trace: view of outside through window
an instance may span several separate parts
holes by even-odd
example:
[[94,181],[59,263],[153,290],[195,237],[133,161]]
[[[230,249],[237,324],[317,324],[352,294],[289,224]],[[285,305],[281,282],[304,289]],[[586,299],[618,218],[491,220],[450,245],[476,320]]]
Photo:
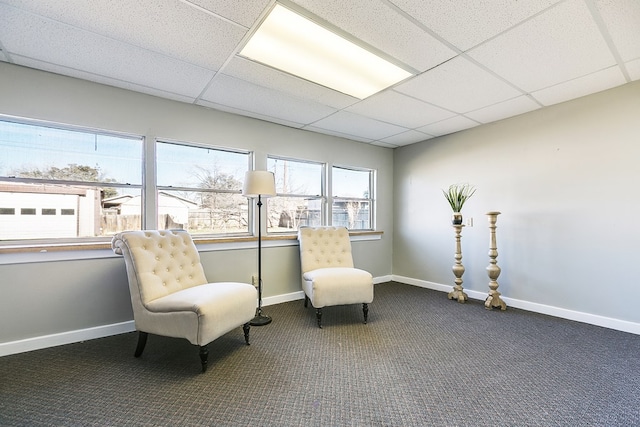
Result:
[[156,149],[158,196],[158,229],[183,228],[193,234],[219,234],[248,233],[249,228],[248,215],[248,199],[241,194],[244,175],[249,167],[250,153],[239,152],[162,142],[158,142]]
[[0,121],[0,236],[0,240],[88,237],[108,236],[125,229],[141,229],[141,219],[142,139],[5,121]]
[[373,171],[352,169],[334,166],[332,169],[332,225],[337,226],[344,226],[351,230],[357,230],[372,229],[372,197]]
[[267,164],[267,169],[275,174],[276,190],[277,196],[266,199],[267,203],[267,231],[273,233],[294,231],[304,225],[317,226],[322,225],[324,168],[323,164],[310,162],[299,161],[275,157],[268,157]]
[[[68,128],[58,128],[47,125],[0,120],[0,240],[53,239],[108,237],[120,231],[141,229],[143,211],[156,206],[143,206],[142,195],[143,138]],[[249,234],[249,201],[241,193],[244,176],[251,164],[251,152],[200,146],[159,140],[156,144],[155,182],[157,201],[157,229],[181,228],[198,235]],[[330,169],[332,186],[331,217],[325,218],[327,193],[324,187],[327,171],[323,163],[268,156],[267,169],[275,174],[277,196],[264,199],[268,233],[292,233],[302,226],[318,226],[330,223],[356,230],[373,229],[373,198],[374,172],[370,170],[335,166]]]

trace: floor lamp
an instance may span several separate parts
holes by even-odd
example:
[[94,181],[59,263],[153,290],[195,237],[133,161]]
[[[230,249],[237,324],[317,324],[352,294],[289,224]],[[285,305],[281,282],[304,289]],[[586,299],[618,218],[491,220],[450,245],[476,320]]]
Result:
[[271,317],[262,314],[262,288],[261,265],[261,235],[262,223],[261,219],[262,201],[262,197],[270,197],[276,195],[275,186],[275,178],[273,172],[255,170],[246,172],[243,189],[243,195],[250,198],[255,198],[257,195],[258,219],[257,223],[258,233],[258,307],[256,311],[256,316],[250,321],[250,325],[257,326],[267,325],[272,321]]

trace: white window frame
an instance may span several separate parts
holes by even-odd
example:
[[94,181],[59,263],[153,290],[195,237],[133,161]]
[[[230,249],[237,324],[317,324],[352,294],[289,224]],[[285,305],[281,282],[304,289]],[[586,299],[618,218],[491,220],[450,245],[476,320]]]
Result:
[[[304,164],[311,164],[320,166],[320,194],[279,193],[277,192],[276,197],[289,198],[297,198],[309,200],[317,200],[320,204],[320,221],[322,225],[327,224],[327,189],[327,164],[323,162],[275,155],[267,155],[267,170],[270,160],[276,160],[292,162]],[[279,235],[297,233],[298,227],[280,231],[270,231],[267,223],[267,233],[271,235]],[[273,199],[269,198],[267,199],[267,217],[271,214],[270,209],[269,202]],[[276,182],[276,192],[278,188],[278,184]],[[279,179],[276,175],[276,181]]]
[[[0,121],[23,125],[47,128],[63,131],[75,132],[127,139],[140,142],[140,168],[141,175],[139,184],[117,182],[61,180],[53,179],[27,178],[12,176],[0,176],[0,182],[45,185],[68,186],[66,187],[79,186],[89,188],[109,188],[138,189],[143,198],[144,186],[144,155],[145,137],[141,135],[111,131],[87,127],[71,125],[54,122],[0,115]],[[110,241],[112,236],[93,236],[91,237],[49,237],[0,240],[0,246],[66,244],[66,243],[79,244]],[[141,228],[145,227],[143,212],[140,212],[141,218]],[[56,216],[61,216],[62,213],[59,208]],[[21,210],[18,206],[16,213]],[[40,206],[36,210],[40,212]]]

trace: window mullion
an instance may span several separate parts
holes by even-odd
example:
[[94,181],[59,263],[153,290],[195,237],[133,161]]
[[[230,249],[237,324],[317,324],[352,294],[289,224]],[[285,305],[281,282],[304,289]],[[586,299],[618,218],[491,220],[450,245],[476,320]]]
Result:
[[331,212],[332,208],[332,204],[331,201],[333,196],[332,193],[332,174],[327,171],[332,170],[333,165],[326,162],[323,166],[323,193],[324,197],[322,203],[322,225],[332,225],[332,216]]
[[156,139],[153,135],[149,135],[144,139],[143,150],[143,181],[142,204],[142,229],[158,229],[158,223],[157,181],[156,152]]

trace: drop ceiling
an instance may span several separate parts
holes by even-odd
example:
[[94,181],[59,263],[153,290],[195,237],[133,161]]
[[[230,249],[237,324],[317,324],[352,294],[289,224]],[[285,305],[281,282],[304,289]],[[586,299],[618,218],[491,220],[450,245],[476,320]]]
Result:
[[415,76],[363,100],[357,99],[240,57],[237,53],[276,2],[265,0],[0,0],[0,61],[38,69],[165,98],[234,113],[305,130],[337,136],[382,147],[395,148],[485,124],[628,83],[640,79],[640,0],[288,0],[284,3],[299,8],[418,72]]

